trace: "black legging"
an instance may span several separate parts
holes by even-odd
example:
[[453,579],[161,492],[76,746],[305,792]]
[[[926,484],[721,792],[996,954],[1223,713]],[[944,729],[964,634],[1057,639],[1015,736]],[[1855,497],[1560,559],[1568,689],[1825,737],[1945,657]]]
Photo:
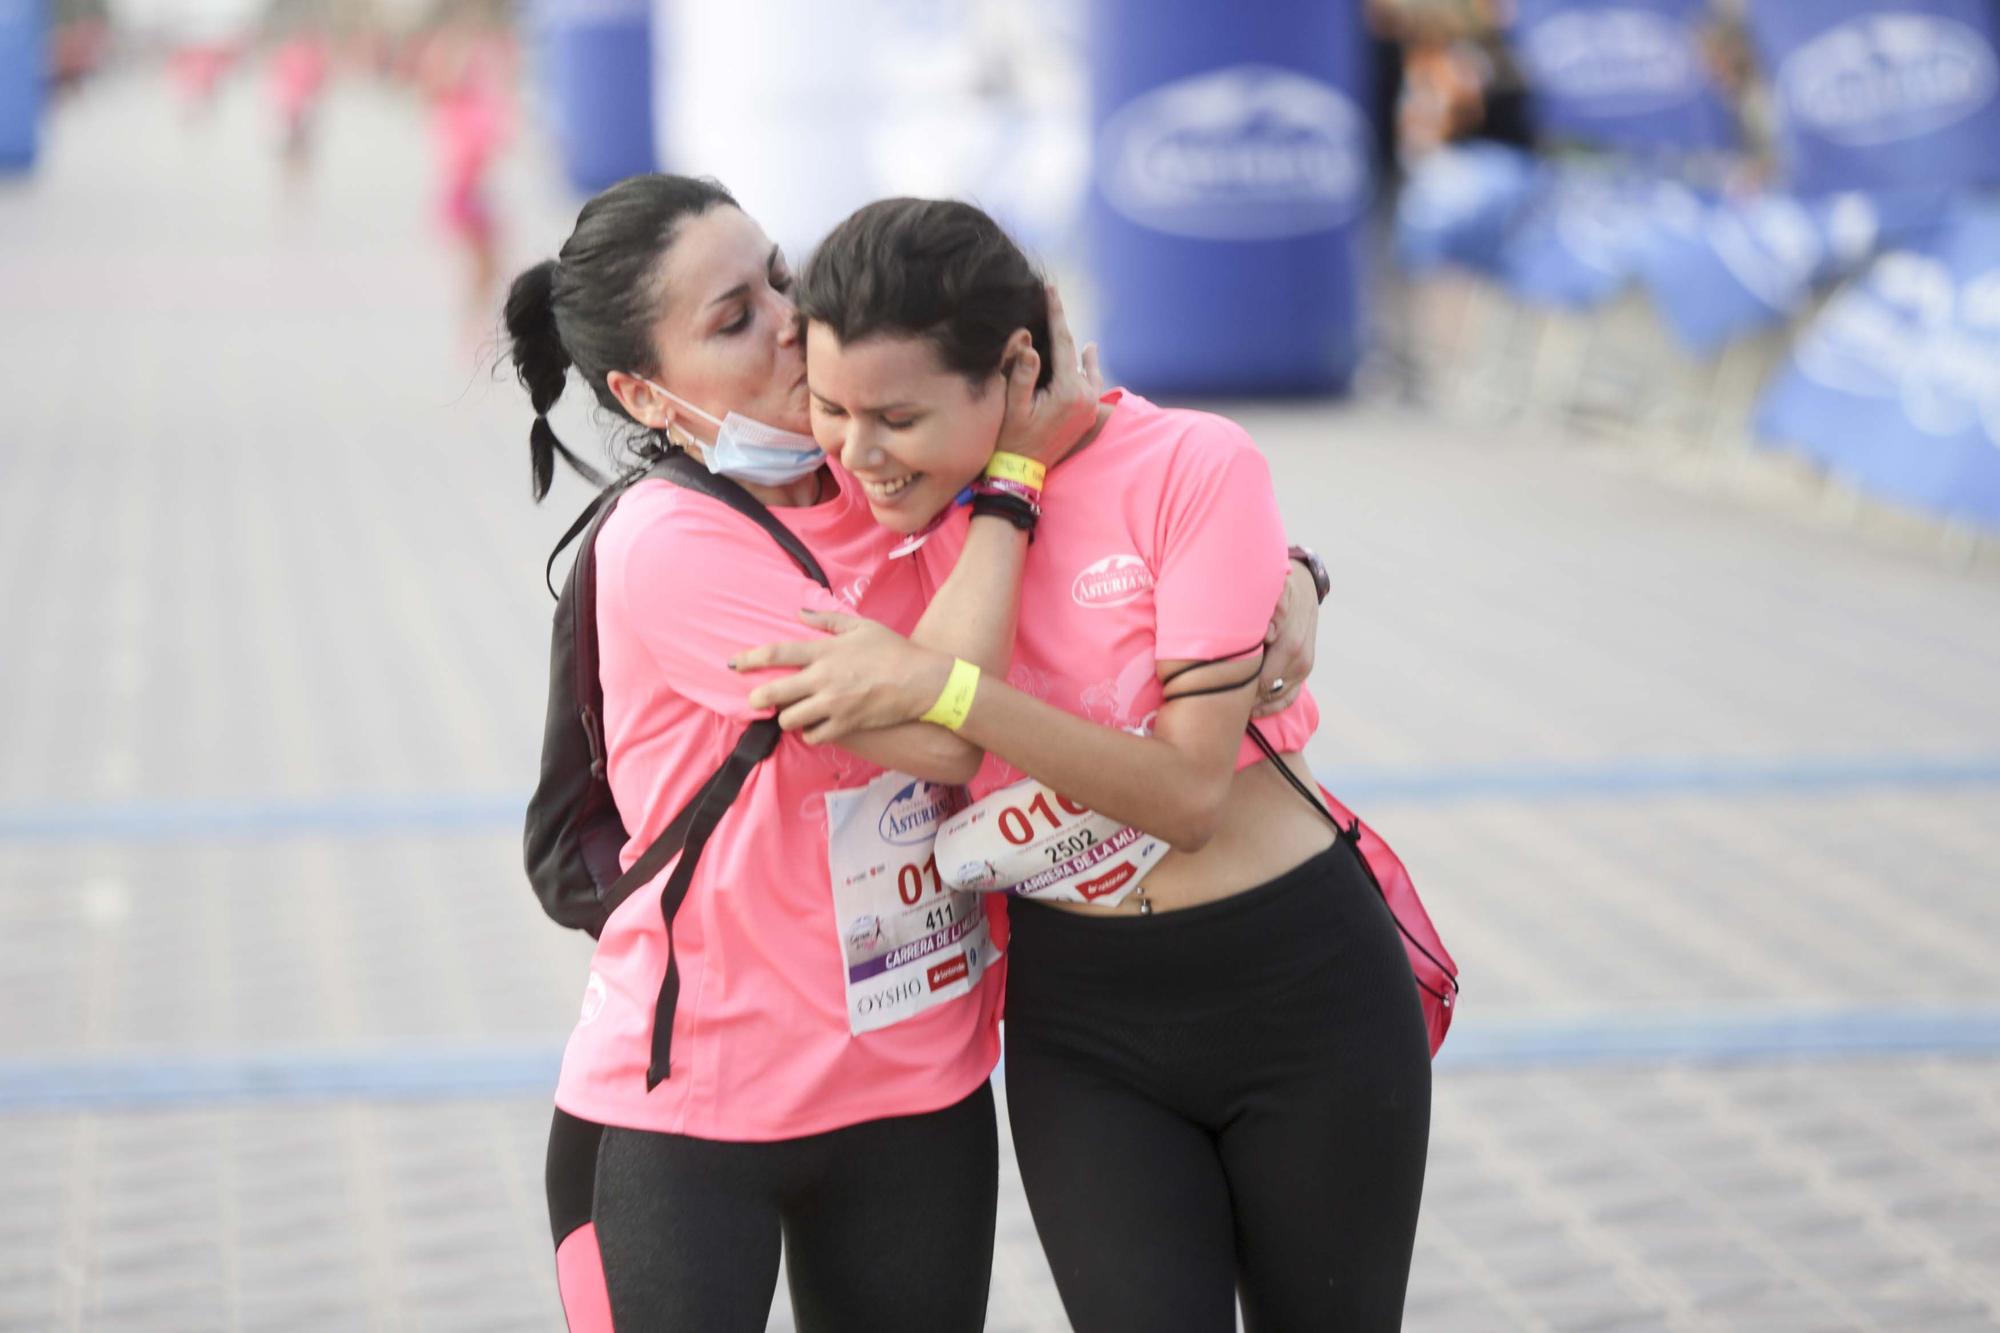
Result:
[[[590,1169],[589,1205],[615,1325],[620,1330],[714,1333],[764,1330],[775,1289],[781,1244],[800,1333],[909,1330],[913,1333],[970,1333],[983,1327],[990,1281],[997,1194],[997,1136],[992,1088],[984,1083],[963,1101],[937,1112],[871,1121],[805,1138],[763,1143],[726,1142],[592,1125],[557,1112],[549,1158],[550,1207],[558,1244],[578,1222],[581,1173]],[[594,1136],[594,1161],[585,1153]]]
[[1431,1079],[1427,1039],[1412,975],[1389,913],[1345,840],[1273,881],[1220,902],[1147,917],[1084,917],[1032,903],[1013,904],[1004,1078],[1013,1137],[1031,1209],[1069,1318],[1079,1333],[1228,1333],[1239,1287],[1248,1330],[1365,1332],[1399,1328],[1426,1164]]

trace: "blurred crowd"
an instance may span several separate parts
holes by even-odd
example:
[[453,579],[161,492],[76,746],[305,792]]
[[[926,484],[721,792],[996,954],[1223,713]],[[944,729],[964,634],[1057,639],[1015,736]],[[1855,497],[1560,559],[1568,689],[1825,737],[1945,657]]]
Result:
[[80,94],[96,76],[118,68],[163,67],[182,116],[193,127],[207,118],[226,87],[251,84],[271,123],[270,141],[287,181],[297,187],[310,175],[330,93],[340,80],[363,80],[398,91],[417,104],[428,123],[433,169],[432,205],[441,232],[463,256],[467,328],[490,321],[498,266],[496,214],[488,196],[487,175],[515,132],[521,64],[513,4],[506,0],[430,0],[419,7],[392,6],[392,0],[275,0],[254,9],[220,4],[152,11],[145,5],[103,0],[53,0],[49,40],[50,86],[56,101]]
[[1429,276],[1464,285],[1499,314],[1490,338],[1454,303],[1410,340],[1423,394],[1470,379],[1531,386],[1501,406],[1636,424],[1679,420],[1704,439],[1752,435],[1884,499],[1983,524],[2000,525],[2000,100],[2000,8],[1982,0],[1373,0],[1367,9],[1379,74],[1375,95],[1398,272],[1421,290]]
[[[1441,276],[1530,312],[1579,317],[1641,305],[1648,319],[1629,360],[1656,364],[1655,328],[1671,352],[1708,367],[1757,344],[1785,367],[1721,365],[1729,383],[1757,391],[1754,405],[1703,414],[1703,433],[1755,431],[1903,502],[2000,522],[2000,109],[2000,9],[1984,0],[1360,0],[1369,58],[1335,93],[1363,107],[1381,171],[1373,194],[1404,291]],[[198,0],[52,0],[54,84],[70,92],[118,61],[164,62],[186,119],[197,124],[229,82],[256,83],[280,169],[295,182],[310,173],[331,90],[347,78],[399,89],[429,122],[434,223],[461,257],[467,333],[492,321],[500,256],[488,176],[521,125],[524,86],[573,186],[585,194],[654,162],[724,172],[789,246],[808,245],[843,209],[880,194],[979,195],[1040,253],[1066,256],[1085,227],[1087,184],[1107,154],[1087,105],[1108,60],[1086,50],[1085,0],[967,0],[961,5],[711,7],[600,0],[579,24],[550,9],[530,21],[516,0]],[[1551,345],[1510,333],[1480,342],[1452,305],[1433,338],[1422,315],[1409,319],[1409,381],[1460,382],[1479,349]],[[1557,383],[1558,410],[1599,398],[1566,352],[1553,376],[1496,361],[1490,381]],[[1685,412],[1648,401],[1652,375],[1634,375],[1617,411],[1632,420]],[[647,25],[668,20],[679,69],[654,79]],[[1367,334],[1379,347],[1395,342],[1379,315]],[[1269,128],[1245,123],[1211,135],[1253,137]],[[754,63],[715,58],[754,41]],[[1700,383],[1681,397],[1703,406],[1718,396]],[[1570,343],[1613,346],[1595,325]],[[744,114],[709,115],[723,98]]]
[[[1481,139],[1543,151],[1582,145],[1564,142],[1560,133],[1538,132],[1529,77],[1512,42],[1518,17],[1515,0],[1366,0],[1365,13],[1375,53],[1375,123],[1382,137],[1382,162],[1392,172],[1446,144]],[[1724,169],[1745,185],[1770,178],[1776,158],[1772,105],[1767,86],[1754,55],[1745,22],[1745,0],[1714,0],[1696,27],[1693,39],[1707,84],[1728,110],[1734,144]]]

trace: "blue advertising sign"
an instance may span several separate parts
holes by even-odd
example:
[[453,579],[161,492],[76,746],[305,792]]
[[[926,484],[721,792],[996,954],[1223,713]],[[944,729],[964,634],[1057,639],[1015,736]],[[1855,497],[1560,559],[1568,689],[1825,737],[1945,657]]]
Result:
[[2000,180],[2000,7],[1991,0],[1755,0],[1749,11],[1751,33],[1771,82],[1785,156],[1793,185],[1805,194],[1918,186],[1962,186]]
[[45,0],[0,0],[0,171],[25,171],[33,166],[38,147],[40,118],[47,87],[47,26]]
[[1960,208],[1928,245],[1885,252],[1812,323],[1760,406],[1756,425],[1762,438],[1803,453],[1864,490],[1897,501],[2000,527],[2000,204]]
[[1711,77],[1700,47],[1700,26],[1709,20],[1707,0],[1518,0],[1510,40],[1530,85],[1539,129],[1549,138],[1614,148],[1676,152],[1728,149],[1738,142],[1734,118]]
[[1117,374],[1143,391],[1184,394],[1336,391],[1345,387],[1360,354],[1358,223],[1370,197],[1372,140],[1363,110],[1364,46],[1359,7],[1300,0],[1230,7],[1207,0],[1099,0],[1091,9],[1093,181],[1088,218],[1092,262],[1105,309],[1101,328]]

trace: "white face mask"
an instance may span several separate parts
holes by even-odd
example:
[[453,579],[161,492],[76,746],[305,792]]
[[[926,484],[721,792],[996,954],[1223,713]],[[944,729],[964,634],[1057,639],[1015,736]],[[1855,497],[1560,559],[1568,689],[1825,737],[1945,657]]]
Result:
[[716,426],[716,441],[703,449],[705,464],[712,473],[764,485],[783,485],[810,475],[822,465],[826,456],[811,436],[788,431],[752,419],[732,411],[721,421],[647,378],[642,381],[692,414]]

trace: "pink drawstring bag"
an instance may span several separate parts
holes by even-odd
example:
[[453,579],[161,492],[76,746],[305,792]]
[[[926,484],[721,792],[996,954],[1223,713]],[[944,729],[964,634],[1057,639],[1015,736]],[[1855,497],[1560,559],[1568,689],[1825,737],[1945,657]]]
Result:
[[1458,991],[1457,970],[1420,899],[1408,871],[1392,849],[1321,785],[1319,792],[1342,837],[1355,843],[1365,867],[1396,921],[1419,990],[1432,1057],[1436,1055],[1445,1038],[1455,1010]]
[[1406,867],[1388,844],[1320,784],[1316,797],[1284,763],[1253,722],[1248,732],[1283,777],[1334,825],[1339,837],[1353,845],[1373,885],[1386,904],[1399,930],[1419,992],[1432,1057],[1443,1043],[1455,1011],[1458,992],[1457,969],[1419,897]]

